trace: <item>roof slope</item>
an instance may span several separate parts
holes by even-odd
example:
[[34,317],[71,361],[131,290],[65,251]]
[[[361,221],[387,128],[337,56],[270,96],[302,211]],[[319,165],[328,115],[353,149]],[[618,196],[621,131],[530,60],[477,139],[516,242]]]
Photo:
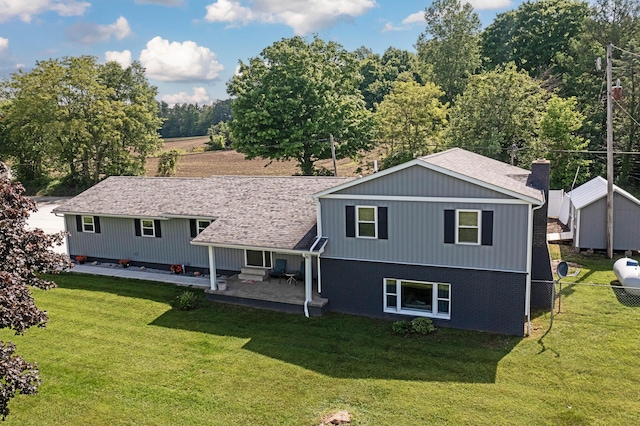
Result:
[[[606,196],[607,194],[607,180],[599,176],[598,176],[593,179],[567,193],[576,209],[580,209]],[[627,198],[640,206],[640,201],[634,196],[615,185],[613,185],[613,191]]]
[[197,243],[272,248],[293,249],[296,245],[316,223],[316,205],[311,194],[346,182],[354,178],[310,177],[268,177],[216,176],[209,178],[156,178],[113,176],[69,200],[54,210],[59,213],[158,218],[187,217],[216,218],[214,222],[193,240]]
[[540,190],[527,186],[527,180],[531,172],[527,170],[459,148],[453,148],[448,150],[422,157],[418,159],[423,162],[441,168],[486,184],[533,198],[538,200],[543,201]]

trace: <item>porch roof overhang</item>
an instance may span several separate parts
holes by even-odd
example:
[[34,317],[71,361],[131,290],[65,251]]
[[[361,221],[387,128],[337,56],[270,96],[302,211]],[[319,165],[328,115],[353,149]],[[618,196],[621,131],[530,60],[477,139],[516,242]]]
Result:
[[218,243],[207,242],[191,241],[192,246],[193,245],[220,248],[225,248],[245,250],[269,251],[286,254],[299,255],[309,254],[314,256],[318,256],[323,253],[328,240],[326,237],[316,237],[313,244],[309,247],[284,248],[238,244]]

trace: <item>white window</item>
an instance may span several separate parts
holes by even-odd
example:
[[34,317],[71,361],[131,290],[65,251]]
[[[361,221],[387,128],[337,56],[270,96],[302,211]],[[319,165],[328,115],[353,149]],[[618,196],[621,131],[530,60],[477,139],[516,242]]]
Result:
[[91,233],[95,233],[95,228],[94,217],[92,216],[82,216],[82,228],[83,232]]
[[377,238],[377,206],[356,206],[356,217],[357,221],[356,232],[356,237],[363,238]]
[[245,251],[246,263],[247,266],[253,266],[258,267],[271,268],[272,263],[271,260],[272,255],[270,251],[248,250]]
[[456,210],[456,243],[461,244],[480,245],[481,214],[481,210]]
[[147,237],[155,237],[155,231],[154,220],[141,219],[141,226],[142,236]]
[[211,220],[197,220],[197,233],[199,234],[211,224]]
[[450,319],[450,285],[443,283],[437,283],[414,281],[390,278],[385,278],[383,283],[384,289],[384,312],[417,316],[423,316]]

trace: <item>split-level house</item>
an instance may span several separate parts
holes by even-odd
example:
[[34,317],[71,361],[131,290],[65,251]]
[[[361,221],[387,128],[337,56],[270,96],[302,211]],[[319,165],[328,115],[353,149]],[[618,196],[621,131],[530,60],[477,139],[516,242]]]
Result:
[[522,335],[533,306],[548,306],[545,281],[552,279],[546,240],[546,195],[548,191],[549,162],[535,161],[531,172],[457,148],[423,157],[363,178],[217,176],[205,179],[110,177],[55,209],[66,217],[69,255],[87,255],[89,260],[114,261],[127,257],[134,264],[164,268],[177,263],[208,274],[210,283],[207,295],[209,299],[279,309],[284,305],[249,297],[228,296],[218,289],[218,276],[238,274],[259,284],[275,265],[276,258],[286,260],[290,270],[302,269],[304,277],[304,299],[297,311],[313,316],[332,311],[389,319],[406,319],[421,316],[430,317],[440,326]]

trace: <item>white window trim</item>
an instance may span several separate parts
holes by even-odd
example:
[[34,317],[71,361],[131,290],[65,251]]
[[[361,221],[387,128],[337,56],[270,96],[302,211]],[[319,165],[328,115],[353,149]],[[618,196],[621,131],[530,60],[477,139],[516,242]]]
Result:
[[[141,219],[140,224],[141,232],[141,236],[144,237],[154,238],[156,236],[155,233],[155,221],[150,219]],[[153,234],[149,235],[145,234],[145,229],[151,229]],[[150,227],[145,227],[144,224],[146,222],[151,222],[152,226]]]
[[[246,249],[244,251],[244,260],[245,266],[249,267],[264,268],[269,269],[273,267],[273,251],[254,249],[256,250]],[[248,262],[248,251],[251,251],[262,252],[262,266],[254,265],[249,265]],[[269,253],[269,260],[270,266],[266,266],[266,253]]]
[[[355,216],[356,238],[371,239],[378,239],[378,210],[377,206],[365,205],[357,205],[356,207]],[[374,223],[374,236],[360,236],[360,230],[359,223],[367,224]],[[359,216],[359,209],[374,209],[374,221],[360,221]]]
[[[82,232],[85,233],[95,233],[95,221],[93,216],[83,216],[81,217],[82,223]],[[89,223],[85,223],[85,218],[89,218],[90,220],[90,225]],[[86,228],[87,224],[91,226],[91,231]]]
[[[472,209],[455,209],[455,243],[461,245],[481,245],[482,214],[482,210]],[[478,219],[478,223],[477,227],[467,226],[461,226],[459,223],[459,217],[460,213],[466,213],[471,212],[477,213]],[[465,229],[477,229],[477,242],[473,242],[459,241],[459,230],[461,227]]]
[[[205,230],[212,222],[211,220],[199,219],[197,219],[196,222],[196,226],[197,234],[199,234]],[[206,223],[207,224],[203,226],[202,223]]]
[[[387,278],[383,278],[383,309],[385,313],[414,316],[419,316],[449,320],[451,317],[451,285],[448,283],[428,282],[405,279]],[[419,310],[402,309],[401,304],[401,281],[419,284],[433,285],[432,298],[432,311],[428,312]],[[438,313],[438,301],[443,300],[448,301],[448,313]],[[438,286],[444,286],[448,287],[448,299],[438,297]],[[387,293],[387,281],[395,281],[395,293]],[[388,296],[396,296],[396,306],[388,306]]]

